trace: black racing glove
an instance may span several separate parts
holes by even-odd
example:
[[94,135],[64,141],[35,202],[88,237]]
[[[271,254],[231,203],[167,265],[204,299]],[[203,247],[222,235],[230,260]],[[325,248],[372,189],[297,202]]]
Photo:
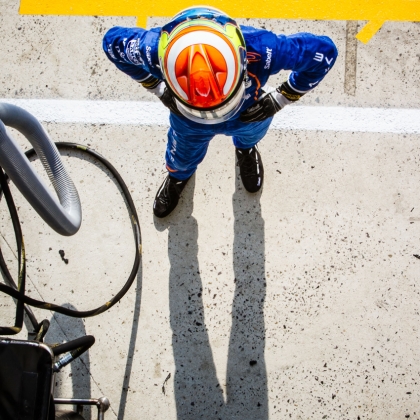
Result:
[[241,113],[239,118],[241,122],[249,123],[254,122],[262,121],[273,116],[277,112],[283,108],[276,99],[278,93],[275,91],[270,93],[264,92],[257,102],[251,106]]
[[177,115],[182,115],[178,109],[176,104],[175,99],[172,93],[166,86],[165,82],[154,77],[154,76],[150,75],[147,79],[141,82],[142,86],[146,88],[150,92],[156,95],[161,101],[164,105],[166,107],[173,113]]
[[[163,93],[159,98],[162,102],[170,111],[171,112],[179,116],[183,115],[182,114],[178,109],[175,100],[174,96],[170,90],[165,85]],[[163,82],[162,82],[160,83],[165,83]]]
[[273,116],[287,105],[300,99],[305,93],[300,93],[291,88],[287,81],[275,90],[267,92],[263,91],[263,95],[259,98],[257,102],[241,113],[239,119],[241,121],[246,123],[262,121]]

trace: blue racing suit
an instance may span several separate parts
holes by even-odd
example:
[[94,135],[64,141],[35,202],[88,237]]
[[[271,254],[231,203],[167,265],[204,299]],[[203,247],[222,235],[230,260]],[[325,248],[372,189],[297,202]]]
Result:
[[[194,122],[183,116],[170,113],[170,125],[165,159],[168,169],[175,178],[182,180],[189,178],[195,171],[205,155],[210,141],[217,134],[232,136],[235,147],[242,148],[251,148],[265,136],[273,117],[258,122],[246,123],[239,121],[240,113],[254,104],[262,94],[262,89],[270,77],[282,70],[291,70],[288,81],[291,87],[299,93],[305,93],[317,86],[334,64],[338,55],[337,48],[328,36],[318,36],[308,33],[300,33],[288,36],[275,34],[269,31],[247,26],[241,26],[247,49],[247,74],[245,80],[245,100],[240,110],[228,122],[206,125]],[[118,68],[138,82],[142,82],[151,76],[163,81],[163,76],[159,66],[158,53],[158,45],[160,34],[160,27],[149,30],[138,28],[113,27],[104,35],[103,48],[107,56]]]

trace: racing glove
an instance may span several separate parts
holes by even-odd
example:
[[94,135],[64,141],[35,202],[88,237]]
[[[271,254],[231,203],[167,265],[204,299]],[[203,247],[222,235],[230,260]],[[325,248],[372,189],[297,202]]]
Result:
[[150,92],[156,95],[161,101],[164,105],[166,107],[173,113],[177,115],[182,115],[178,109],[173,95],[169,89],[166,86],[165,82],[154,77],[154,76],[150,75],[147,79],[141,82],[142,86],[146,88]]
[[253,122],[262,121],[273,116],[287,105],[300,99],[305,94],[297,91],[290,87],[289,83],[286,80],[278,89],[270,88],[260,97],[256,103],[241,113],[239,119],[243,122],[248,123]]

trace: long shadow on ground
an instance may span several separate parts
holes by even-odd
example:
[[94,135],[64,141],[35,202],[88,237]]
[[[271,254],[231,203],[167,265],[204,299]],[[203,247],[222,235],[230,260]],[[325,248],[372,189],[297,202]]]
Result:
[[251,195],[245,192],[238,177],[236,183],[236,190],[233,196],[233,206],[235,218],[234,229],[233,262],[235,278],[225,280],[235,282],[235,291],[232,309],[232,327],[230,334],[227,368],[226,401],[216,375],[214,360],[204,319],[203,286],[198,259],[198,223],[192,215],[195,180],[193,176],[184,193],[184,198],[180,204],[182,208],[169,223],[168,253],[170,261],[169,291],[170,295],[170,322],[173,333],[172,340],[175,364],[174,390],[178,420],[215,419],[227,420],[240,419],[267,420],[268,416],[267,378],[264,356],[265,339],[263,306],[265,297],[265,248],[264,227],[258,195]]
[[[71,375],[70,379],[72,384],[72,395],[64,395],[60,387],[55,388],[55,397],[66,398],[91,398],[90,356],[88,351],[74,361],[70,365],[71,371]],[[52,327],[47,336],[52,338],[52,341],[46,340],[48,343],[57,341],[61,343],[61,341],[54,338],[60,337],[60,333],[65,335],[67,342],[86,335],[86,331],[83,319],[70,317],[56,312],[51,320]],[[83,415],[88,419],[95,418],[97,410],[93,411],[91,406],[84,406]],[[68,309],[77,310],[76,307],[69,303],[62,305]],[[59,327],[54,333],[53,329],[53,322],[57,323]],[[62,406],[61,409],[73,409],[73,406]],[[67,375],[64,373],[58,373],[57,375]],[[62,377],[63,382],[68,378]]]

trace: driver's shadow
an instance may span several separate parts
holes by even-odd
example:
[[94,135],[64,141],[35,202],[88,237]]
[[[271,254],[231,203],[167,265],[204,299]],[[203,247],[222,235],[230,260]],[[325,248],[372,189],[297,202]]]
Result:
[[168,252],[170,263],[169,289],[170,307],[170,322],[173,334],[172,339],[175,365],[174,390],[178,420],[212,419],[263,420],[268,419],[267,379],[264,355],[265,339],[264,316],[263,311],[266,289],[265,276],[264,227],[259,200],[259,194],[251,195],[245,192],[237,175],[235,192],[233,196],[234,228],[233,262],[235,278],[225,280],[235,282],[235,291],[232,309],[232,327],[230,333],[226,381],[226,401],[216,375],[216,371],[208,335],[204,321],[203,288],[198,259],[198,222],[192,217],[195,176],[191,179],[183,194],[183,198],[177,211],[168,222],[155,221],[158,229],[166,222],[169,229]]

